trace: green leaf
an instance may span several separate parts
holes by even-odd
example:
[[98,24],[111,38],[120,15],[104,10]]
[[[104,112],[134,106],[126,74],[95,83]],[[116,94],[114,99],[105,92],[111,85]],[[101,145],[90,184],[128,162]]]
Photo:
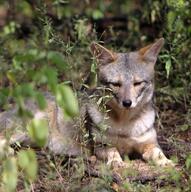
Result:
[[34,142],[36,142],[36,143],[39,147],[43,147],[47,142],[48,136],[48,124],[47,120],[43,119],[34,119],[27,125],[27,129],[29,133],[29,135]]
[[6,73],[8,80],[9,78],[10,83],[11,81],[12,83],[17,85],[16,78],[15,79],[15,74],[11,71],[7,71],[7,75]]
[[25,83],[21,85],[21,94],[25,97],[33,97],[35,93],[33,84],[31,83]]
[[19,166],[23,169],[27,168],[30,164],[30,162],[28,156],[27,151],[22,150],[20,151],[19,151],[17,155],[18,157],[18,162]]
[[18,154],[18,162],[20,167],[24,172],[24,173],[29,181],[34,181],[36,178],[38,169],[38,165],[35,153],[33,150],[29,149],[30,150],[21,150]]
[[88,28],[87,24],[87,20],[85,19],[78,19],[80,20],[76,20],[78,21],[76,22],[74,27],[77,33],[78,40],[83,41],[87,38],[87,30],[88,32],[87,28],[88,30],[87,26]]
[[184,124],[180,126],[180,130],[183,131],[187,131],[190,127],[188,124]]
[[91,71],[92,73],[96,73],[97,67],[96,62],[93,62],[91,66],[90,72]]
[[43,94],[39,92],[39,93],[36,94],[36,98],[38,105],[41,110],[44,110],[45,109],[47,105],[46,100]]
[[14,91],[13,94],[15,97],[22,97],[20,96],[25,97],[32,97],[34,94],[34,89],[32,84],[28,83],[24,83],[22,84],[17,86]]
[[174,23],[177,15],[176,14],[174,11],[169,11],[167,15],[167,27],[170,32],[174,29]]
[[179,183],[179,182],[181,178],[181,173],[175,169],[171,167],[169,167],[168,170],[167,170],[170,175],[168,176],[174,181],[176,182],[174,183]]
[[9,192],[14,191],[15,191],[17,183],[18,173],[16,158],[15,157],[11,157],[9,158],[3,163],[3,167],[2,180],[4,185],[4,189]]
[[13,60],[13,64],[14,68],[18,70],[22,70],[22,64],[25,63],[30,62],[34,62],[45,58],[46,57],[46,53],[45,51],[41,51],[37,49],[30,49],[28,50],[27,51],[27,52],[14,56]]
[[191,154],[189,154],[186,160],[185,164],[187,169],[190,169],[191,167]]
[[7,99],[7,98],[1,91],[0,89],[0,106],[4,105],[5,103],[6,105]]
[[33,13],[31,6],[27,1],[23,1],[21,2],[18,4],[17,4],[16,8],[18,13],[22,14],[23,15],[28,17],[32,17]]
[[99,19],[104,17],[104,16],[103,12],[98,9],[97,9],[93,11],[92,16],[94,19]]
[[67,114],[71,117],[74,117],[78,115],[79,111],[78,103],[77,99],[74,94],[72,90],[69,86],[61,84],[57,86],[56,99],[59,105],[62,107],[66,114]]
[[165,65],[165,69],[167,74],[167,78],[169,78],[170,71],[171,67],[171,58],[170,58],[166,61]]
[[60,69],[66,70],[67,68],[67,62],[66,64],[65,59],[63,55],[64,54],[59,53],[61,52],[53,51],[49,51],[47,55],[48,60],[52,62],[52,63],[57,65]]
[[26,174],[27,174],[29,179],[33,181],[36,179],[38,169],[38,165],[35,153],[33,150],[29,150],[27,151],[30,164],[31,165],[27,167],[26,170]]
[[43,72],[47,79],[48,84],[53,92],[54,92],[55,88],[56,90],[57,80],[58,82],[57,76],[57,72],[54,68],[48,67],[47,67],[43,69]]

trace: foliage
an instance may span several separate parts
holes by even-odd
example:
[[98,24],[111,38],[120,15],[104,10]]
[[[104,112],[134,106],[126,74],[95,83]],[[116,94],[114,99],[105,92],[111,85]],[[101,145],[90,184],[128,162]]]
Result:
[[[79,113],[78,104],[73,88],[78,89],[82,85],[86,72],[90,70],[91,84],[95,84],[97,79],[95,62],[91,60],[88,45],[93,40],[99,40],[104,41],[115,49],[124,51],[137,48],[151,42],[156,38],[164,36],[166,42],[157,64],[156,84],[157,104],[160,108],[160,118],[157,123],[159,130],[164,131],[163,126],[168,127],[169,131],[165,132],[170,138],[174,132],[174,142],[181,140],[189,141],[189,133],[191,126],[191,73],[190,69],[191,53],[191,28],[190,24],[191,18],[191,2],[184,0],[177,0],[132,1],[128,0],[112,1],[79,1],[73,0],[69,1],[59,0],[50,1],[46,0],[36,1],[25,0],[11,4],[7,1],[1,0],[0,5],[0,86],[0,105],[1,111],[6,111],[15,103],[18,107],[18,113],[24,124],[30,119],[30,123],[27,128],[30,137],[41,147],[46,144],[48,135],[48,127],[47,122],[33,119],[34,115],[25,105],[25,101],[29,99],[35,100],[41,110],[46,109],[47,104],[43,92],[48,91],[55,95],[57,102],[64,110],[64,116],[68,121]],[[14,191],[22,176],[25,188],[29,189],[38,178],[38,163],[34,149],[21,149],[15,156],[8,157],[8,146],[5,154],[0,157],[1,188],[7,191]],[[185,190],[190,191],[190,155],[180,147],[180,154],[178,158],[185,166],[180,173],[171,172],[172,177],[170,180],[177,183],[177,191],[185,186]],[[125,182],[123,190],[136,191],[149,191],[152,185],[143,185],[139,183],[133,183]],[[110,177],[103,180],[96,180],[99,189],[105,191],[109,190]],[[58,169],[65,170],[62,165],[56,166],[52,169],[49,165],[47,173],[51,172],[50,180],[59,173]],[[84,173],[80,166],[73,172],[77,175],[80,171],[79,178],[73,178],[70,188],[75,181],[77,189],[80,176]],[[184,174],[188,178],[186,184],[182,186],[181,179]],[[169,184],[168,191],[175,190]],[[47,157],[48,161],[52,165],[52,159]]]

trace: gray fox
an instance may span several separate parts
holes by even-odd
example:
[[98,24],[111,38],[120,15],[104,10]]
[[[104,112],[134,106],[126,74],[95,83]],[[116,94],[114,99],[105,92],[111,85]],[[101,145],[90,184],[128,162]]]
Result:
[[[48,106],[45,111],[40,111],[34,103],[29,101],[28,105],[31,110],[35,114],[35,118],[47,118],[49,125],[49,138],[46,146],[55,154],[63,154],[76,156],[85,152],[89,154],[94,153],[100,159],[106,160],[108,165],[116,164],[119,166],[126,166],[121,157],[134,151],[141,154],[144,160],[151,161],[160,166],[173,165],[172,161],[166,158],[159,145],[158,145],[156,132],[154,127],[155,113],[152,102],[154,87],[154,67],[160,50],[164,43],[163,37],[154,43],[137,51],[126,53],[116,53],[107,49],[99,44],[94,42],[91,44],[90,49],[94,57],[97,61],[98,69],[98,78],[99,86],[94,89],[102,88],[109,96],[105,105],[105,110],[103,113],[96,104],[89,99],[89,95],[82,100],[82,104],[80,112],[80,122],[65,122],[62,111],[56,103],[54,97],[49,94],[46,94]],[[15,124],[21,125],[15,116],[16,109],[0,114],[0,130],[2,135],[3,131],[16,126]],[[11,137],[10,144],[19,141],[28,141],[29,139],[25,133],[18,132]],[[89,135],[89,142],[82,143],[84,133]],[[0,139],[0,152],[6,144],[5,139]],[[78,127],[85,127],[85,130],[80,128]],[[103,96],[101,92],[100,96]]]

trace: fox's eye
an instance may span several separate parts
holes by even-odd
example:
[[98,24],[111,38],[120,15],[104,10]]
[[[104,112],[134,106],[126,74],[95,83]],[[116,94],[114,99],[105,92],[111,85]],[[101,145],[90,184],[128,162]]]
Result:
[[140,81],[138,82],[134,82],[134,86],[139,86],[143,84],[144,83],[146,82],[144,81]]
[[109,82],[109,86],[110,85],[114,87],[120,87],[121,85],[121,83],[119,82]]

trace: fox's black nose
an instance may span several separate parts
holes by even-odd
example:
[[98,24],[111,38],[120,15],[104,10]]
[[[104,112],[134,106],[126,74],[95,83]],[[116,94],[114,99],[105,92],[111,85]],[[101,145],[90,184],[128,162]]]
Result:
[[129,107],[131,106],[132,102],[131,100],[124,100],[123,102],[123,106],[128,108]]

